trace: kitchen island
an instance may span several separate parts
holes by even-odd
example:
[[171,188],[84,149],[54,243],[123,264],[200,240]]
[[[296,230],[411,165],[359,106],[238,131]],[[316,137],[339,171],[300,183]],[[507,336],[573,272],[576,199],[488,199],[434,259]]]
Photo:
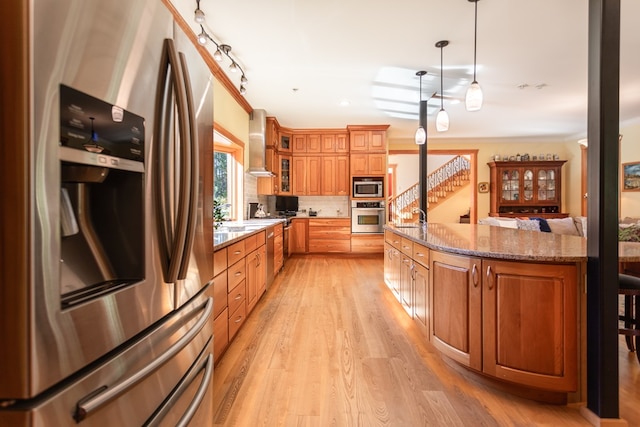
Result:
[[[455,224],[429,224],[424,226],[385,226],[385,282],[431,344],[442,353],[482,379],[515,393],[535,399],[561,403],[582,402],[586,401],[586,268],[587,240],[581,237],[512,229],[485,225]],[[640,244],[620,243],[620,261],[640,261]]]

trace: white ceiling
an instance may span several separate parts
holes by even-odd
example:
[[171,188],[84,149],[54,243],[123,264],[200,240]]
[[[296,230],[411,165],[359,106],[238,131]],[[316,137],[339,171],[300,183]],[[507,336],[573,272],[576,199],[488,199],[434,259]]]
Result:
[[[479,112],[467,112],[464,107],[464,94],[472,76],[474,3],[467,0],[271,0],[223,1],[201,0],[200,5],[206,16],[206,30],[215,40],[232,46],[232,54],[245,71],[248,81],[246,98],[253,108],[261,108],[277,118],[281,125],[293,128],[342,128],[349,124],[390,124],[389,137],[412,139],[418,122],[419,82],[416,71],[425,70],[429,73],[423,79],[423,100],[440,91],[440,50],[434,46],[440,39],[451,43],[444,50],[444,107],[449,113],[451,125],[448,132],[436,133],[434,123],[440,100],[438,96],[429,102],[429,139],[502,138],[509,140],[575,140],[586,137],[587,109],[587,60],[588,0],[482,0],[478,3],[477,79],[484,91],[484,106]],[[640,116],[640,32],[637,28],[640,15],[640,0],[621,0],[622,14],[620,113],[622,127]],[[201,31],[193,19],[196,0],[173,0],[197,34]],[[349,100],[350,106],[339,106],[342,99]],[[239,75],[230,75],[233,81],[239,83]],[[396,117],[403,109],[405,118]]]

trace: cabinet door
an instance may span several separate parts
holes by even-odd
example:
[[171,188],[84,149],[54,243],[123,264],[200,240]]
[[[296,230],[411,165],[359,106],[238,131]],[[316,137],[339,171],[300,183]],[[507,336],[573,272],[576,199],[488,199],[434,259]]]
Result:
[[259,281],[258,273],[259,259],[258,250],[255,250],[246,257],[246,294],[245,298],[246,304],[246,313],[249,314],[257,302],[258,290],[258,279]]
[[556,187],[557,183],[556,168],[541,168],[536,170],[536,174],[535,175],[537,192],[536,193],[537,201],[541,203],[557,203],[559,199]]
[[403,307],[411,317],[413,311],[412,307],[413,301],[412,302],[413,284],[413,268],[414,268],[412,260],[404,254],[401,254],[400,281],[400,301]]
[[266,274],[267,276],[266,267],[267,263],[266,254],[266,246],[262,244],[257,251],[258,256],[257,275],[256,273],[257,281],[257,301],[265,293],[266,289]]
[[306,152],[309,153],[321,153],[322,149],[322,135],[318,134],[311,134],[307,136],[306,147]]
[[349,138],[347,134],[339,134],[335,136],[335,152],[338,153],[348,153],[349,151]]
[[369,142],[369,131],[350,131],[350,151],[358,151],[362,152],[368,150]]
[[414,263],[414,270],[413,274],[414,280],[413,311],[414,319],[425,336],[428,336],[428,305],[429,277],[429,270],[424,266],[418,263]]
[[289,237],[290,253],[305,253],[308,251],[307,246],[307,232],[308,220],[304,219],[294,219],[292,223]]
[[542,389],[561,391],[575,391],[577,387],[578,352],[577,347],[577,270],[575,265],[525,264],[521,262],[491,261],[485,260],[482,268],[485,273],[483,292],[483,371],[492,376]]
[[279,178],[280,182],[279,187],[279,194],[291,194],[291,155],[279,155]]
[[330,134],[326,135],[322,135],[321,138],[321,152],[324,153],[335,153],[336,149],[335,144],[336,139],[336,135]]
[[293,135],[292,140],[292,152],[295,153],[306,153],[307,139],[307,135],[305,134],[296,134],[298,135]]
[[380,154],[368,154],[368,174],[373,175],[385,175],[386,171],[386,154],[382,153]]
[[321,159],[321,191],[320,191],[322,195],[336,195],[336,156],[323,156],[319,159]]
[[318,156],[313,157],[306,157],[306,181],[307,179],[306,188],[306,195],[312,196],[316,196],[321,195],[321,184],[322,178],[321,174],[322,168],[322,157]]
[[432,344],[446,355],[460,363],[476,370],[482,370],[482,299],[482,287],[480,271],[481,265],[480,259],[431,251],[430,274],[430,336]]
[[519,168],[514,168],[510,169],[503,169],[501,172],[501,201],[504,203],[518,203],[520,199],[521,186],[520,183],[520,177],[521,173]]
[[385,131],[371,131],[369,139],[369,151],[386,151],[385,135]]
[[349,156],[336,156],[335,171],[335,194],[339,196],[348,196],[350,193],[349,164]]
[[351,175],[364,175],[368,174],[368,154],[353,154],[353,152],[350,156],[350,167]]
[[290,133],[286,133],[280,132],[279,137],[280,135],[280,143],[278,149],[279,151],[283,151],[289,153],[291,152],[291,142],[292,136]]
[[297,157],[293,156],[291,161],[292,165],[291,177],[292,185],[292,193],[296,195],[306,195],[306,157]]

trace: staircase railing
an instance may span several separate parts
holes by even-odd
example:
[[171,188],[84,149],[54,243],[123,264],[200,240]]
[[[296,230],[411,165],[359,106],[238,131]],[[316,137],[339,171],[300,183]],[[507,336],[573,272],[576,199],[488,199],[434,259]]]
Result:
[[[467,158],[461,156],[457,156],[428,175],[427,180],[427,196],[428,204],[435,204],[445,199],[447,195],[452,193],[470,180],[470,173],[471,165]],[[395,223],[406,222],[410,222],[414,218],[414,214],[419,207],[419,184],[416,183],[390,201],[389,216],[389,220]]]

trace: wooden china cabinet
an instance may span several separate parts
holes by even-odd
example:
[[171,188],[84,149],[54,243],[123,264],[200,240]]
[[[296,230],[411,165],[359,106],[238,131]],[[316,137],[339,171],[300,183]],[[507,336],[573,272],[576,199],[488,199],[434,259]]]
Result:
[[488,163],[490,170],[490,216],[511,217],[533,216],[545,218],[560,218],[567,217],[568,213],[562,213],[561,172],[565,160],[548,161],[493,161]]

